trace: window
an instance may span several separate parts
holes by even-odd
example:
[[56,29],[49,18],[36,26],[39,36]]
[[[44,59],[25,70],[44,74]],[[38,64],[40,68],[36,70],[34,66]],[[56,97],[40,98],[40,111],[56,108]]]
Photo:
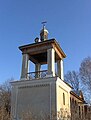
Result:
[[74,98],[72,98],[72,108],[76,107],[75,106]]
[[65,105],[65,94],[63,92],[63,105]]
[[70,108],[72,108],[72,100],[70,96]]
[[87,114],[87,106],[84,106],[85,117]]
[[77,108],[77,103],[75,99],[75,108]]
[[79,118],[81,113],[80,112],[80,105],[79,108]]

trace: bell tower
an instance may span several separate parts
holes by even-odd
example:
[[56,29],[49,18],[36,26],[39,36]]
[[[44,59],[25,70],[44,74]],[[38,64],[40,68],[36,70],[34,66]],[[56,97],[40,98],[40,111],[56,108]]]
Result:
[[[58,76],[60,78],[62,79],[60,80],[64,80],[63,73],[63,60],[66,56],[55,39],[49,39],[51,40],[47,40],[31,44],[27,45],[21,46],[19,48],[22,52],[22,65],[21,76],[21,80],[26,80],[31,79],[28,77],[32,77],[31,78],[33,77],[28,75],[31,74],[29,75],[33,74],[27,70],[29,70],[29,61],[32,61],[35,65],[35,70],[34,72],[36,73],[34,73],[36,77],[38,76],[42,76],[38,74],[40,74],[45,71],[40,71],[41,67],[41,65],[46,64],[47,64],[48,68],[47,66],[47,70],[45,70],[46,74],[45,77],[49,76],[51,77],[55,76],[53,77]],[[55,71],[55,63],[57,63],[57,74]],[[31,65],[30,66],[31,68]]]
[[42,22],[43,26],[43,28],[40,32],[40,37],[41,41],[49,40],[48,39],[48,31],[45,27],[45,24],[48,22]]
[[[45,119],[49,119],[52,120],[52,116],[54,116],[56,120],[58,119],[58,115],[57,114],[60,109],[64,107],[70,114],[70,92],[71,88],[64,82],[63,65],[63,60],[66,56],[62,49],[58,43],[54,38],[52,39],[48,39],[48,31],[45,27],[45,23],[43,23],[43,28],[40,33],[40,39],[36,38],[35,43],[30,44],[21,46],[18,48],[21,50],[22,54],[22,61],[21,76],[19,81],[12,82],[12,107],[12,120],[22,120],[22,114],[27,114],[30,110],[31,114],[32,114],[36,116],[38,120],[42,119],[41,117],[43,116],[47,118]],[[29,61],[33,62],[35,66],[35,71],[33,72],[29,71],[29,67],[32,67],[31,64],[29,66]],[[45,64],[47,65],[47,69],[45,70],[41,70],[41,65],[43,65]],[[57,71],[55,71],[55,64],[57,64]],[[64,101],[62,98],[62,97],[68,100]],[[42,116],[41,115],[42,112]]]
[[[21,75],[21,79],[19,80],[25,80],[32,79],[32,77],[38,78],[38,79],[42,77],[43,74],[46,77],[50,76],[51,77],[55,76],[54,77],[58,76],[61,80],[64,80],[63,69],[63,60],[66,56],[65,54],[58,43],[55,39],[48,39],[48,31],[45,27],[45,23],[47,22],[43,22],[43,28],[40,33],[40,42],[39,40],[35,41],[35,43],[22,46],[19,47],[19,48],[22,52],[22,64]],[[27,71],[29,70],[29,66],[31,67],[31,65],[29,65],[29,60],[30,61],[32,61],[35,65],[35,71],[33,72]],[[47,70],[42,71],[41,69],[41,65],[44,65],[42,64],[47,64]],[[55,63],[57,63],[57,73],[55,70]],[[31,75],[34,74],[34,76]],[[37,37],[36,39],[38,39]]]

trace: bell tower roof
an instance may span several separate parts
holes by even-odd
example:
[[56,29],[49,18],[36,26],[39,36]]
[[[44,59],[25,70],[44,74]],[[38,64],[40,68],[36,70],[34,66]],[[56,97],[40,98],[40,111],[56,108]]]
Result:
[[48,34],[48,31],[45,27],[44,25],[42,29],[40,32],[40,34],[43,32],[47,32]]
[[36,43],[28,44],[29,45],[20,46],[19,48],[22,52],[23,53],[28,53],[29,55],[30,57],[31,55],[30,60],[34,63],[39,63],[44,64],[45,63],[46,65],[47,61],[47,50],[52,48],[55,49],[55,53],[56,55],[55,59],[57,62],[57,60],[65,58],[66,56],[62,49],[58,43],[55,39],[50,39],[48,40]]
[[43,26],[42,30],[40,32],[40,37],[41,41],[49,40],[48,39],[48,31],[45,27],[45,23],[48,23],[46,22],[42,22]]

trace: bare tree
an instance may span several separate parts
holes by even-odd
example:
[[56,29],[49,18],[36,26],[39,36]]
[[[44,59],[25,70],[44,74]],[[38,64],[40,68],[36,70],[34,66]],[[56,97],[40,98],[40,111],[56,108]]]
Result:
[[81,63],[79,71],[80,73],[80,77],[82,81],[83,84],[87,85],[88,89],[90,89],[91,91],[91,57],[88,57],[84,59],[83,60]]
[[75,71],[69,71],[65,74],[64,79],[65,77],[65,82],[69,83],[73,88],[76,93],[78,93],[79,87],[79,74]]
[[[26,112],[25,111],[21,113],[20,118],[20,119],[25,120],[50,120],[50,115],[47,114],[43,112],[40,112],[40,113],[36,115],[37,114],[33,114],[33,112],[31,112],[30,110]],[[51,120],[55,120],[53,118],[55,117],[53,115]]]
[[11,104],[11,90],[10,81],[14,79],[10,79],[1,85],[0,86],[0,120],[10,120]]
[[91,104],[91,101],[89,97],[91,97],[91,57],[88,57],[84,59],[83,60],[81,63],[79,71],[80,78],[82,86],[82,90],[84,90],[84,93],[89,103],[90,102]]

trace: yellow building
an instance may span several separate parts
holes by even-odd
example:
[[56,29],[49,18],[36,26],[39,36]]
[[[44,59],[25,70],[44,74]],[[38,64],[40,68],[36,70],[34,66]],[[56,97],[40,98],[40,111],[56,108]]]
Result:
[[[30,44],[18,47],[22,52],[22,63],[21,76],[19,81],[15,81],[11,83],[12,85],[12,97],[11,101],[12,105],[11,109],[12,113],[12,120],[24,120],[29,119],[26,117],[29,117],[34,120],[36,119],[39,120],[49,120],[47,119],[54,120],[71,120],[69,119],[76,120],[71,118],[75,117],[74,116],[73,111],[74,108],[74,113],[77,113],[79,116],[83,114],[83,111],[79,110],[83,108],[84,100],[82,96],[82,94],[80,94],[81,96],[76,95],[73,91],[72,93],[72,87],[66,83],[64,81],[63,64],[63,60],[66,56],[62,49],[58,43],[55,39],[48,39],[48,32],[45,28],[44,24],[43,28],[40,33],[40,39],[38,38],[35,39],[35,43]],[[33,66],[29,65],[29,61],[33,62],[35,66],[35,71],[33,72],[29,72],[29,66],[30,68]],[[46,64],[47,66],[47,70],[43,70],[42,71],[41,66]]]

